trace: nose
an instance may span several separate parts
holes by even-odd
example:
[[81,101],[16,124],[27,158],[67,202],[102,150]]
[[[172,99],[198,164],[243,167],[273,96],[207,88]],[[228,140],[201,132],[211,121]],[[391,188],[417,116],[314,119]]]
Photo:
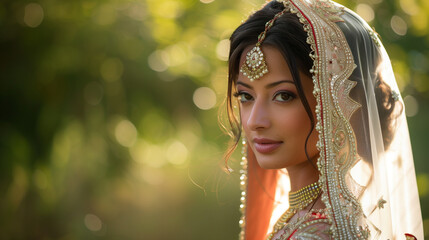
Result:
[[255,101],[251,109],[251,111],[247,120],[247,124],[249,129],[254,131],[269,128],[271,123],[269,116],[269,110],[267,104],[266,105],[264,101],[260,101],[256,100]]

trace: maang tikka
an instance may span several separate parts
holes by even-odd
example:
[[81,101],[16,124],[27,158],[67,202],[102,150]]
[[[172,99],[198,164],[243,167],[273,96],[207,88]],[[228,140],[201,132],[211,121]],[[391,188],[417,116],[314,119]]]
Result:
[[265,38],[268,30],[272,27],[276,19],[283,15],[287,11],[285,9],[275,15],[274,18],[269,21],[265,24],[265,29],[258,37],[258,41],[255,46],[255,47],[250,50],[247,54],[245,63],[241,66],[240,71],[243,75],[248,77],[250,81],[253,81],[260,78],[265,74],[268,73],[268,69],[267,65],[265,61],[265,57],[261,49],[261,45]]

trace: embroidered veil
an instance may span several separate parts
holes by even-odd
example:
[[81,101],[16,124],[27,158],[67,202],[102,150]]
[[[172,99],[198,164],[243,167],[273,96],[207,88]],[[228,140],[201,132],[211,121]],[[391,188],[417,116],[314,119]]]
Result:
[[[317,166],[320,173],[319,181],[322,191],[322,198],[330,225],[330,233],[333,239],[405,239],[405,233],[413,234],[418,239],[423,239],[423,229],[412,154],[403,101],[399,93],[389,58],[376,33],[356,14],[338,4],[325,0],[279,0],[289,12],[296,14],[308,36],[307,41],[312,50],[310,56],[313,61],[312,75],[314,86],[313,93],[317,101],[315,130],[320,134],[317,146],[320,152]],[[243,140],[243,154],[241,176],[241,208],[242,214],[240,239],[253,240],[263,240],[279,217],[288,207],[289,178],[284,170],[266,170],[258,166],[252,151]]]

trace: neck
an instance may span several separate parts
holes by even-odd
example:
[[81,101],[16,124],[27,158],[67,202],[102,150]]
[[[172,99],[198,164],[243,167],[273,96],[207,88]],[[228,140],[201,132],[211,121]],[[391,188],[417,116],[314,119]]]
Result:
[[[290,180],[291,191],[297,191],[300,189],[317,181],[319,177],[319,172],[309,161],[305,161],[305,162],[292,166],[286,168],[288,172]],[[316,162],[316,159],[312,159],[313,162]]]

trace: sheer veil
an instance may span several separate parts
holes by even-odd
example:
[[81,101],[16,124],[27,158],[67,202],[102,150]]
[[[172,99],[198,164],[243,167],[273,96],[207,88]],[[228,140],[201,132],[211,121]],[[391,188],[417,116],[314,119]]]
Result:
[[356,67],[349,79],[358,83],[350,93],[350,97],[360,103],[361,107],[355,112],[350,121],[356,137],[357,152],[359,157],[357,162],[347,175],[349,189],[353,190],[353,194],[359,201],[371,234],[371,238],[390,239],[402,239],[405,233],[411,233],[419,238],[423,239],[421,215],[413,160],[410,141],[403,103],[399,91],[388,55],[376,35],[360,17],[348,10],[341,16],[346,20],[338,24],[344,34],[352,53]]
[[[405,239],[405,233],[415,235],[419,239],[423,239],[423,228],[411,147],[404,107],[388,56],[376,33],[356,14],[340,5],[326,0],[285,0],[280,2],[291,12],[296,14],[308,35],[307,41],[313,50],[310,56],[314,64],[312,70],[314,89],[313,93],[317,100],[316,112],[317,122],[315,128],[319,134],[317,146],[320,151],[318,166],[320,174],[319,183],[322,188],[322,198],[330,220],[333,239]],[[251,150],[244,142],[241,181],[242,187],[242,208],[243,216],[240,222],[242,228],[241,239],[263,240],[283,211],[288,208],[289,177],[283,170],[266,170],[259,167]]]

